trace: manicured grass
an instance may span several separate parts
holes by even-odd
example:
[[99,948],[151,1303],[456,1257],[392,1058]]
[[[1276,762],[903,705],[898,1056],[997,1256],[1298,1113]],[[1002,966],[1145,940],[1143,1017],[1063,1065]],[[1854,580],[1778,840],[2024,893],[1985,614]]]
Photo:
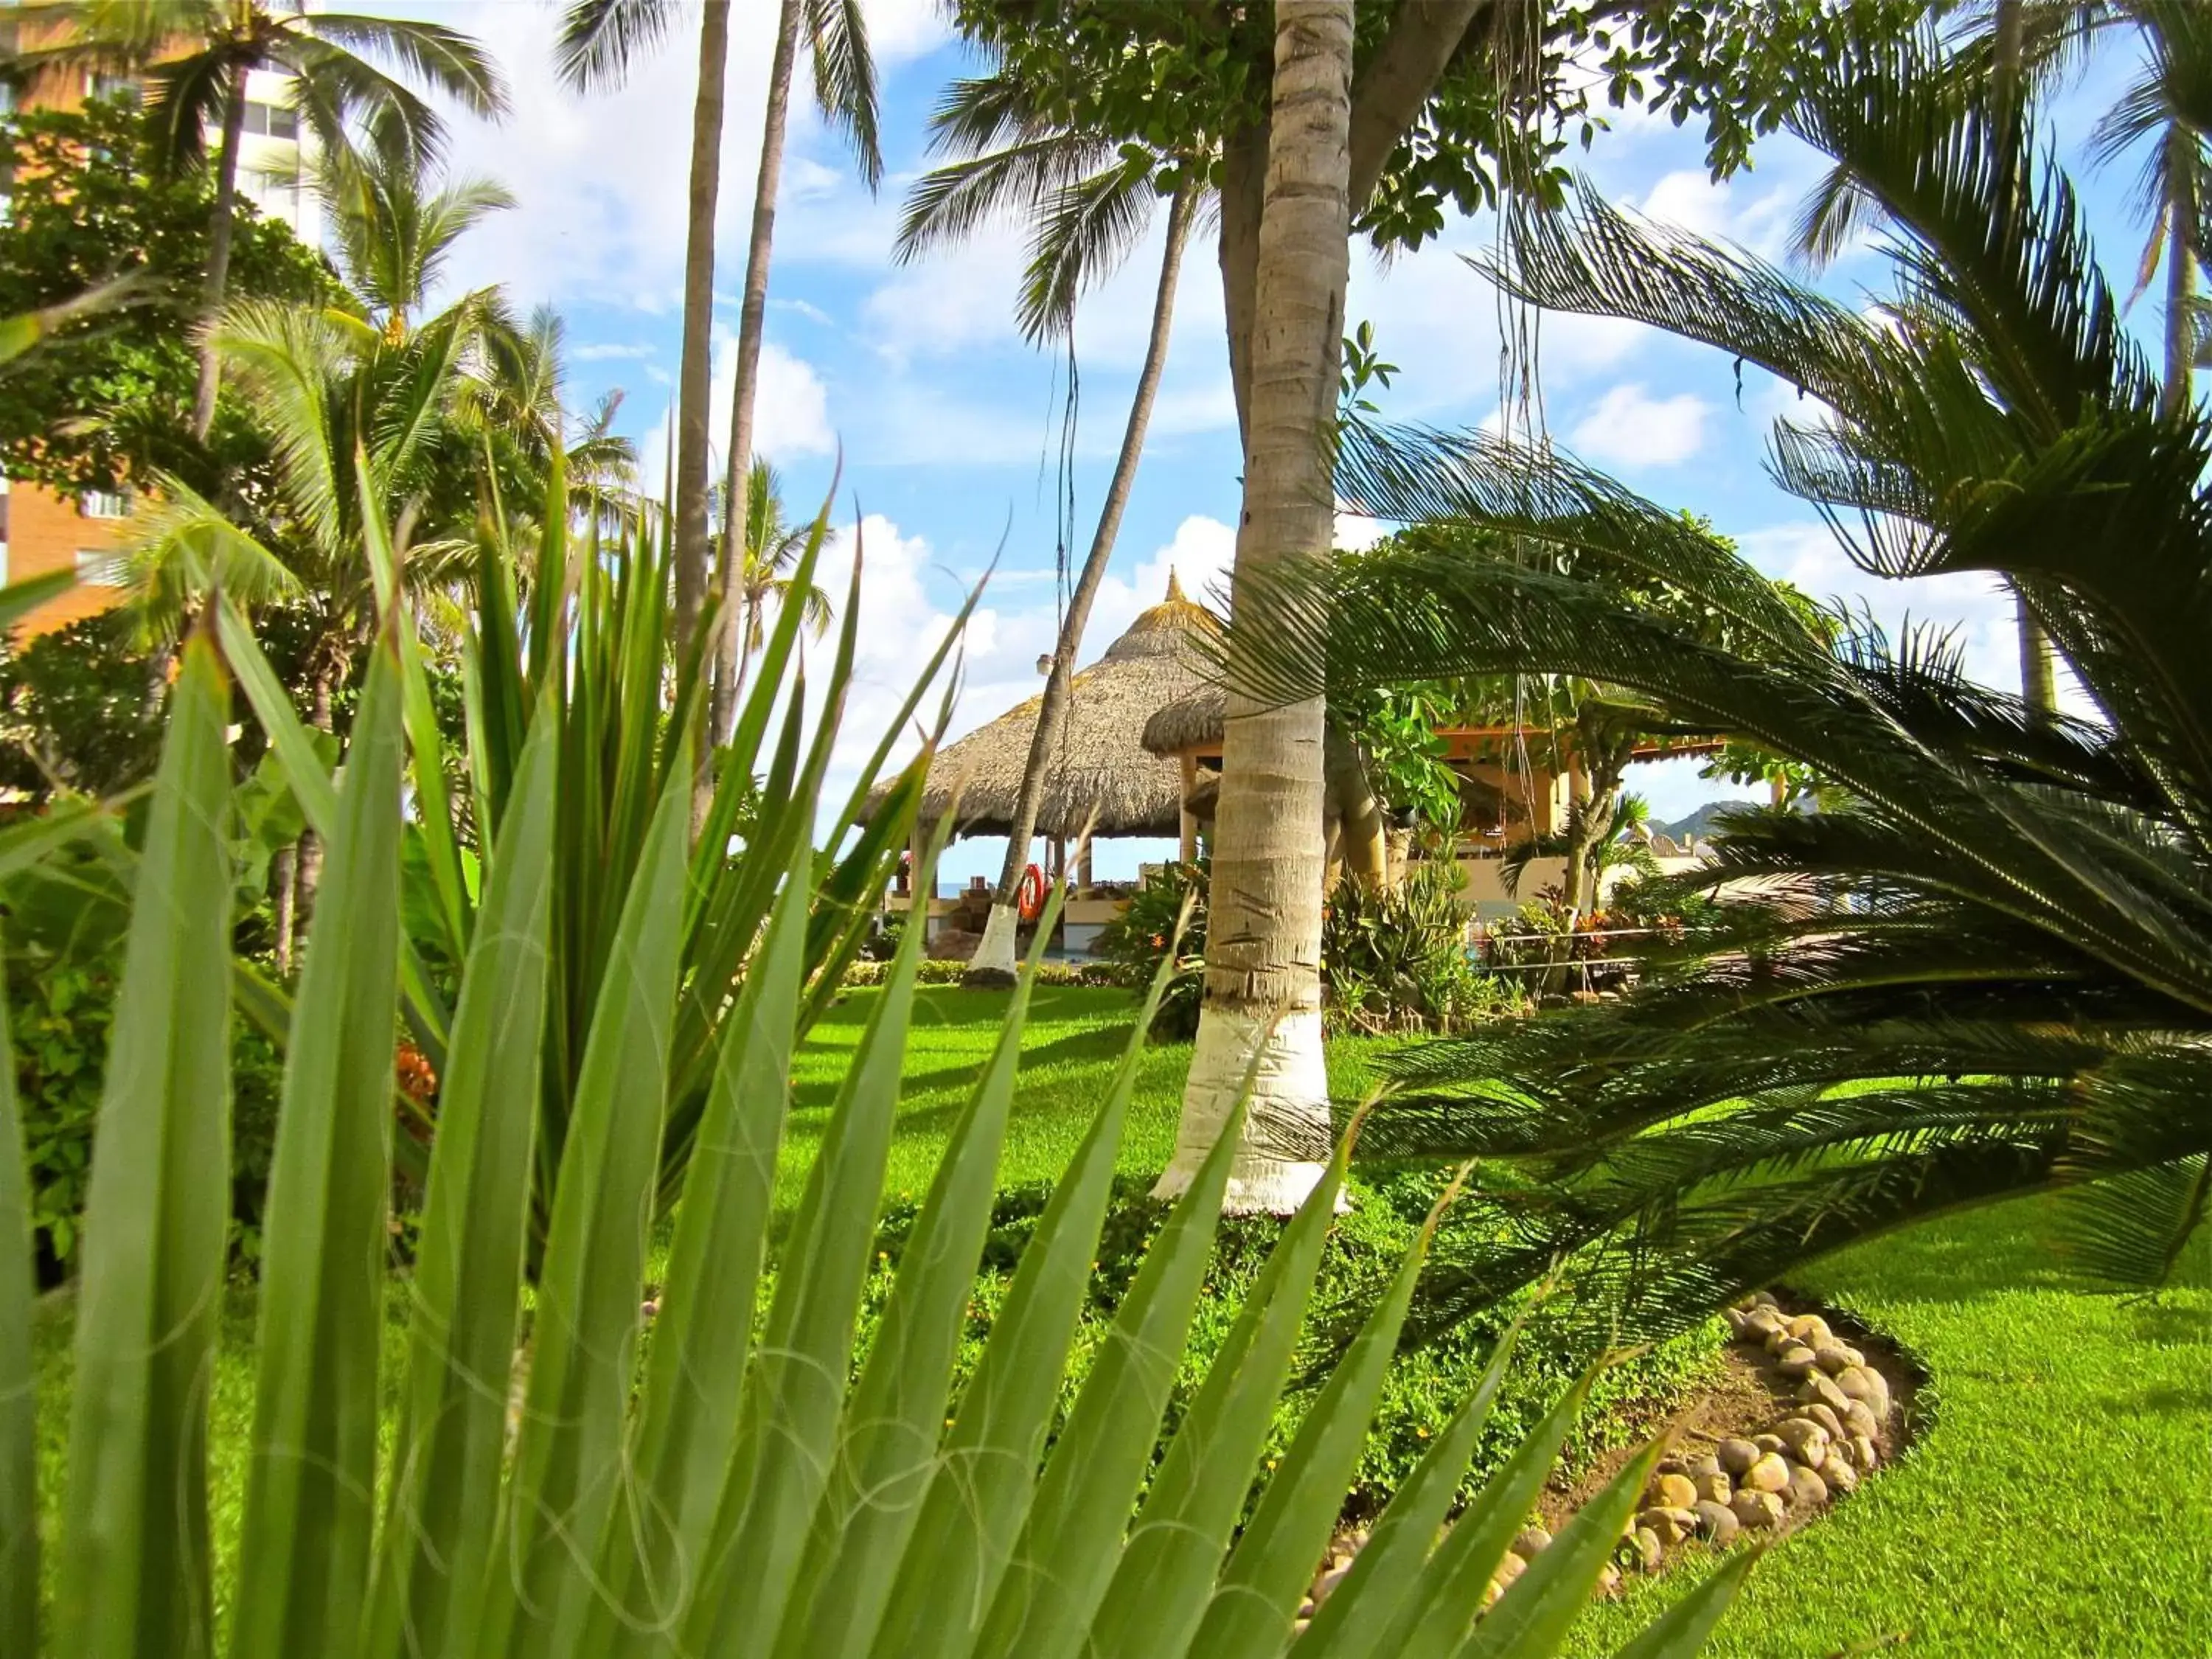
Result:
[[[1850,1309],[1913,1351],[1933,1376],[1931,1420],[1908,1455],[1821,1522],[1791,1539],[1759,1568],[1710,1651],[1714,1656],[1816,1656],[1889,1650],[1950,1659],[2112,1656],[2120,1659],[2192,1659],[2212,1653],[2212,1232],[2203,1233],[2177,1286],[2149,1300],[2095,1291],[2059,1266],[2049,1244],[2047,1203],[2025,1200],[1913,1230],[1842,1255],[1800,1276],[1799,1287]],[[1643,1587],[1587,1625],[1583,1653],[1602,1654],[1696,1581],[1686,1570]]]
[[[1055,1180],[1073,1155],[1125,1050],[1139,1002],[1133,994],[1091,988],[1043,988],[1034,992],[1024,1036],[1020,1079],[1001,1164],[1002,1189]],[[896,1130],[885,1173],[887,1198],[921,1197],[1002,1021],[1012,994],[925,987],[917,992]],[[794,1063],[795,1102],[779,1168],[777,1204],[787,1213],[795,1206],[828,1123],[834,1101],[880,992],[860,988],[848,993],[819,1022]],[[1145,1052],[1116,1167],[1130,1175],[1157,1174],[1170,1157],[1189,1048],[1185,1045],[1152,1045]],[[1342,1095],[1358,1091],[1373,1042],[1351,1042],[1332,1046],[1331,1085]]]

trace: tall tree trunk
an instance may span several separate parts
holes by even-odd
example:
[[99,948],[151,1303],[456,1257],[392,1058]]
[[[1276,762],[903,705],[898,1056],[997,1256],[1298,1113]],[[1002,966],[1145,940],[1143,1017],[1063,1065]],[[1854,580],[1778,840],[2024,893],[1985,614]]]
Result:
[[[754,446],[756,396],[790,93],[800,22],[800,0],[781,0],[777,35],[771,64],[739,323],[726,479],[726,526],[716,567],[716,586],[725,596],[733,592],[732,577],[740,568],[739,530],[743,522],[744,487]],[[739,664],[749,641],[749,617],[726,600],[714,651],[710,707],[710,731],[715,744],[726,743],[733,726],[740,684]]]
[[214,204],[211,211],[208,264],[204,283],[204,323],[209,332],[201,341],[192,428],[194,439],[205,441],[215,415],[219,375],[219,362],[213,332],[225,296],[234,229],[237,176],[246,106],[246,75],[243,68],[235,72],[225,106]]
[[1228,136],[1223,145],[1219,210],[1218,261],[1222,276],[1229,359],[1241,450],[1249,441],[1254,297],[1269,145],[1269,123],[1264,116],[1253,125]]
[[702,24],[690,160],[675,478],[674,635],[679,654],[690,647],[702,601],[708,550],[708,479],[711,437],[711,332],[714,298],[714,237],[729,22],[729,0],[705,0]]
[[2194,132],[2177,121],[2171,123],[2167,135],[2167,285],[2165,324],[2165,376],[2161,393],[2161,410],[2171,417],[2185,414],[2192,401],[2196,349],[2194,241],[2197,210],[2197,140]]
[[1121,447],[1091,544],[1060,625],[1008,838],[1006,857],[982,939],[969,967],[969,978],[1012,977],[1014,972],[1018,894],[1047,779],[1058,755],[1066,724],[1070,685],[1090,611],[1106,570],[1133,483],[1168,350],[1180,267],[1195,207],[1196,185],[1186,182],[1171,199],[1149,340]]
[[275,964],[280,976],[289,976],[295,958],[293,945],[296,911],[299,845],[296,842],[277,849],[273,857],[272,929]]
[[[280,965],[285,965],[295,954],[311,925],[324,851],[319,837],[312,829],[304,830],[296,842],[291,915],[288,918],[289,937],[283,945]],[[326,734],[333,732],[333,688],[344,669],[319,653],[310,693],[310,725]]]
[[1239,630],[1232,632],[1221,790],[1217,814],[1204,1001],[1173,1160],[1155,1190],[1165,1197],[1186,1188],[1252,1076],[1247,1123],[1226,1200],[1237,1211],[1286,1212],[1304,1200],[1323,1172],[1332,1132],[1322,1038],[1319,957],[1324,846],[1324,699],[1273,708],[1241,692],[1237,641],[1257,621],[1252,579],[1281,566],[1326,560],[1333,540],[1333,496],[1328,429],[1334,396],[1349,262],[1352,0],[1278,0],[1268,160],[1254,289],[1248,444],[1231,596]]
[[[2000,233],[2008,233],[2020,210],[2018,179],[2019,145],[2022,133],[2021,105],[2025,94],[2023,59],[2024,20],[2022,0],[1997,0],[1994,14],[1991,98],[2000,143]],[[2014,586],[2022,696],[2031,709],[2046,715],[2056,710],[2055,679],[2051,643],[2024,591]]]
[[1358,747],[1331,725],[1326,732],[1323,761],[1330,806],[1340,825],[1340,854],[1346,871],[1371,890],[1380,891],[1395,884],[1389,854],[1387,832],[1380,805],[1372,792]]

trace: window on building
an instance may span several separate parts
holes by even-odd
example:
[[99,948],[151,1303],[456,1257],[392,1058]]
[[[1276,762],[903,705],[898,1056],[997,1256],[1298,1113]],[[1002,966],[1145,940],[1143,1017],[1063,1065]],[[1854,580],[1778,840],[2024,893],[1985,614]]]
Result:
[[244,130],[247,134],[285,140],[296,140],[298,134],[298,115],[295,109],[257,100],[249,100],[246,112]]
[[112,549],[81,549],[76,550],[75,558],[76,570],[81,584],[87,586],[112,587],[123,585],[123,561]]
[[80,513],[85,519],[120,520],[130,518],[135,503],[131,492],[125,490],[113,492],[88,491],[80,499]]

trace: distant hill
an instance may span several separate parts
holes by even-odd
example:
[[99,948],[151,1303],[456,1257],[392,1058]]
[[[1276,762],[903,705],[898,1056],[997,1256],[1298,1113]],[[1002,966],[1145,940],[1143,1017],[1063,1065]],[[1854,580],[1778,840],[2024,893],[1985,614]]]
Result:
[[1654,836],[1664,834],[1679,844],[1711,836],[1716,831],[1716,820],[1723,811],[1741,806],[1755,805],[1755,802],[1731,799],[1710,801],[1700,805],[1683,818],[1667,823],[1652,822],[1650,827]]

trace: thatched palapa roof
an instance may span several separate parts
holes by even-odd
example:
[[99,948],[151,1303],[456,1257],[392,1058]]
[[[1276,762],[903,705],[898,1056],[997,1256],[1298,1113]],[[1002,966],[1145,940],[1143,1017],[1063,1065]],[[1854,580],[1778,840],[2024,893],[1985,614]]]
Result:
[[1226,693],[1218,684],[1201,683],[1187,694],[1158,708],[1145,723],[1139,739],[1142,748],[1153,756],[1172,757],[1188,750],[1219,745],[1224,738],[1226,711]]
[[[1142,612],[1097,660],[1072,679],[1067,726],[1049,770],[1036,828],[1040,835],[1074,836],[1088,825],[1099,836],[1175,836],[1180,830],[1182,786],[1180,763],[1147,752],[1138,739],[1154,712],[1201,688],[1210,665],[1203,642],[1220,627],[1212,612],[1187,598],[1171,571],[1164,600]],[[1042,698],[1030,699],[938,752],[929,769],[920,815],[931,822],[951,811],[957,790],[957,830],[965,835],[1006,834],[1016,807]]]

